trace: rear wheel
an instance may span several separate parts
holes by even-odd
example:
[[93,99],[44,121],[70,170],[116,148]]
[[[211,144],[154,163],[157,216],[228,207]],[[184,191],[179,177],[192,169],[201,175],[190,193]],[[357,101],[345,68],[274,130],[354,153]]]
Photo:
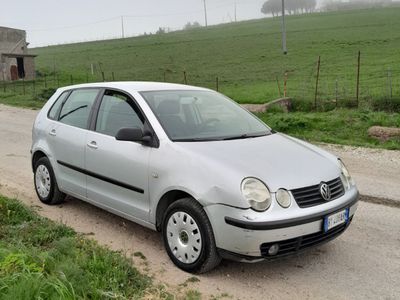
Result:
[[221,259],[217,251],[213,231],[211,225],[205,212],[200,204],[192,198],[184,198],[173,203],[169,206],[163,221],[162,231],[165,247],[170,258],[179,268],[187,272],[194,273],[204,273],[214,268],[220,263]]
[[35,190],[41,202],[49,205],[53,205],[62,203],[65,199],[66,195],[59,190],[53,170],[51,164],[47,157],[43,157],[35,162],[34,169],[34,180]]

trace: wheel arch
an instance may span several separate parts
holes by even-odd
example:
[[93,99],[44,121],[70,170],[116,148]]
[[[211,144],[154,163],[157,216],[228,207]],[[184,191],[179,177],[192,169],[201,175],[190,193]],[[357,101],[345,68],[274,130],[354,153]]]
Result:
[[48,157],[46,153],[41,150],[37,150],[33,153],[31,161],[32,169],[34,172],[34,166],[36,162],[37,161],[41,158],[46,157]]
[[156,212],[156,227],[157,231],[161,231],[161,226],[163,221],[164,213],[171,204],[178,200],[185,198],[191,198],[200,203],[201,206],[201,204],[194,196],[185,191],[177,189],[175,189],[167,192],[161,197],[157,205]]

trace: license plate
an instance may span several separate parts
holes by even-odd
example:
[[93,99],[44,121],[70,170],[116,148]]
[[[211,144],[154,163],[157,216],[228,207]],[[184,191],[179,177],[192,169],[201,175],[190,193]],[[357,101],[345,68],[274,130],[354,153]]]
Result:
[[324,220],[324,232],[330,231],[329,230],[347,222],[349,218],[349,209],[345,209],[343,210],[338,212],[331,215],[325,217]]

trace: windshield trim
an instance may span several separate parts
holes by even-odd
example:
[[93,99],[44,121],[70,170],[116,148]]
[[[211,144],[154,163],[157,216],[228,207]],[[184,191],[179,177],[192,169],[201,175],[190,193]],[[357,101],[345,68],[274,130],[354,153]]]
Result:
[[[233,138],[232,136],[217,137],[205,138],[188,138],[186,139],[172,138],[160,120],[158,115],[155,112],[153,108],[149,103],[147,99],[144,95],[145,93],[160,92],[212,92],[216,93],[223,97],[227,100],[244,110],[266,127],[266,132],[257,132],[250,134],[249,133],[250,137],[246,138],[254,138],[266,136],[270,135],[276,132],[259,118],[248,110],[243,107],[238,103],[232,99],[221,93],[217,92],[213,90],[203,89],[161,89],[159,90],[146,90],[137,92],[143,99],[152,112],[159,124],[170,141],[175,142],[205,142],[226,141]],[[259,136],[251,136],[259,134]],[[236,138],[232,140],[237,140]]]

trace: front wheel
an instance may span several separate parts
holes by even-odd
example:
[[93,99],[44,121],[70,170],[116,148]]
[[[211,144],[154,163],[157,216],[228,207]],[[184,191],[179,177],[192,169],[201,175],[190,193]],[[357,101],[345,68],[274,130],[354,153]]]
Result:
[[184,198],[172,203],[167,210],[163,222],[162,229],[162,233],[165,247],[169,256],[176,266],[187,272],[194,273],[204,273],[214,268],[220,263],[221,259],[217,251],[213,231],[209,220],[205,212],[200,204],[192,198]]

